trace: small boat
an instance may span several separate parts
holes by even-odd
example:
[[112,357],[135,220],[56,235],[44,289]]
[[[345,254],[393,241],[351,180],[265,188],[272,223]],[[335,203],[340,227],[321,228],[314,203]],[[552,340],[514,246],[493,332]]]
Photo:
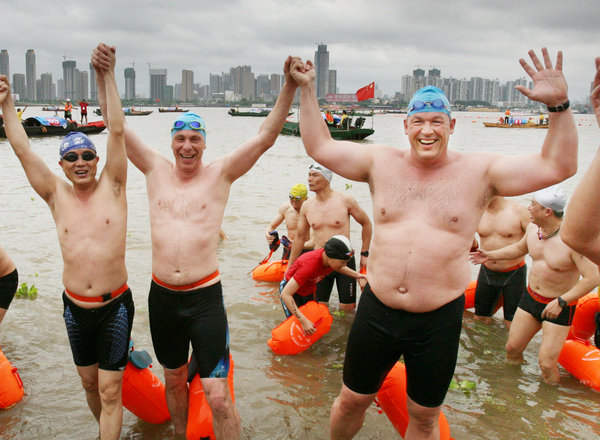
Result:
[[[74,121],[68,121],[60,117],[31,117],[24,120],[22,124],[26,132],[29,137],[36,136],[63,136],[74,131],[78,131],[87,134],[93,134],[102,132],[106,127],[103,121],[99,121],[91,122],[85,125],[81,125]],[[0,137],[6,137],[4,127],[0,125]]]
[[[342,128],[338,126],[328,126],[332,138],[338,140],[362,140],[374,133],[374,129],[364,128],[363,126],[365,121],[365,117],[357,117],[353,125],[348,124],[348,128]],[[286,135],[300,136],[299,122],[286,121],[280,133]]]
[[64,111],[64,108],[60,108],[56,106],[52,106],[50,107],[42,107],[41,111],[48,111],[53,112]]
[[234,116],[240,116],[261,117],[265,117],[269,115],[272,109],[262,108],[252,108],[246,111],[241,111],[238,109],[230,109],[228,112],[229,115]]
[[151,114],[153,112],[152,110],[148,111],[137,110],[135,109],[130,108],[126,108],[124,109],[123,109],[125,116],[142,116]]
[[161,113],[170,112],[187,112],[190,110],[177,107],[169,107],[167,108],[160,108],[157,110]]
[[485,127],[508,128],[535,128],[546,129],[548,128],[548,124],[533,124],[529,123],[523,124],[507,124],[498,122],[494,123],[488,122],[483,122],[483,123]]

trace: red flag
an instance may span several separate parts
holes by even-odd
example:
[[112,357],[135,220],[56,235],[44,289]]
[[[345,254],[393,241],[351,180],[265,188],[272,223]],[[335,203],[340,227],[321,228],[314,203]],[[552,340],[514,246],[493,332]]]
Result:
[[357,90],[356,94],[358,101],[361,101],[374,98],[374,87],[375,83],[373,81],[372,83],[358,90]]

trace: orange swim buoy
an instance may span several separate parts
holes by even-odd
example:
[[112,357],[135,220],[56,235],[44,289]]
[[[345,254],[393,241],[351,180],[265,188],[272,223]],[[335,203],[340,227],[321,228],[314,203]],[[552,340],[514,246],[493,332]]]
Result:
[[587,341],[577,340],[567,340],[564,345],[559,357],[559,363],[570,373],[577,378],[584,384],[595,390],[600,392],[600,350]]
[[[392,424],[402,437],[405,435],[409,420],[407,405],[406,378],[406,370],[403,363],[397,362],[387,375],[380,389],[377,394],[376,402],[385,413]],[[447,420],[443,412],[440,412],[439,421],[440,440],[450,440],[450,428]]]
[[170,419],[170,414],[167,407],[165,393],[165,385],[149,369],[149,367],[141,369],[137,368],[129,361],[124,370],[122,390],[122,397],[123,405],[130,411],[143,420],[149,423],[158,424],[164,423]]
[[306,335],[302,329],[297,317],[291,316],[278,326],[272,330],[272,337],[268,340],[268,344],[274,353],[281,355],[291,355],[300,353],[306,350],[330,330],[333,319],[327,306],[314,301],[310,301],[306,304],[298,308],[316,327],[316,331],[311,335]]
[[[197,373],[192,380],[189,387],[189,396],[188,417],[186,435],[187,440],[207,440],[205,439],[215,440],[215,436],[213,428],[213,421],[212,412],[207,402],[205,393],[202,386],[200,377]],[[227,379],[230,393],[234,404],[235,402],[233,379],[234,363],[230,354],[230,365]]]
[[587,341],[592,337],[596,329],[595,320],[595,314],[600,311],[600,303],[597,292],[591,292],[580,298],[577,303],[573,319],[567,339],[579,339]]
[[17,368],[11,364],[0,349],[0,409],[5,409],[10,407],[17,403],[24,395],[23,383],[17,371]]
[[277,260],[272,262],[268,262],[261,264],[252,271],[252,276],[254,280],[263,281],[275,282],[279,282],[283,280],[284,275],[288,265],[288,260]]

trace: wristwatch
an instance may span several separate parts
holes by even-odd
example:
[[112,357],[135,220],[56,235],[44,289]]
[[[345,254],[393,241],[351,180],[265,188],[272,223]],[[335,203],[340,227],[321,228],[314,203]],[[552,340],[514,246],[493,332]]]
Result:
[[360,255],[365,257],[369,257],[369,251],[367,250],[363,251],[360,254]]
[[563,308],[567,306],[567,302],[561,297],[559,296],[557,299],[560,307]]
[[555,107],[551,107],[547,106],[547,110],[550,112],[561,112],[566,110],[569,108],[570,104],[569,100],[566,101],[566,102]]

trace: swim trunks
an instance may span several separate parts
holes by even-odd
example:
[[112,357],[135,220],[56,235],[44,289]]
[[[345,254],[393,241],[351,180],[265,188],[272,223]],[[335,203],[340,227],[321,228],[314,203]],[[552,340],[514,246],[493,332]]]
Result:
[[[317,300],[320,302],[329,302],[333,287],[334,281],[336,282],[340,304],[356,304],[356,279],[334,271],[317,284]],[[347,267],[356,270],[356,265],[355,258],[353,257],[347,262]]]
[[475,294],[475,315],[489,317],[493,314],[495,306],[502,295],[503,299],[503,305],[504,319],[507,321],[512,321],[515,312],[521,298],[526,289],[527,268],[524,262],[516,268],[512,268],[506,271],[494,271],[482,265],[479,272]]
[[112,371],[123,370],[128,361],[129,343],[134,315],[134,304],[130,289],[115,299],[102,307],[88,309],[79,307],[63,292],[63,298],[64,310],[63,314],[73,356],[74,362],[77,366],[88,366],[98,363],[100,369]]
[[200,378],[226,378],[229,371],[229,340],[227,318],[223,301],[222,286],[220,281],[210,286],[188,291],[176,291],[163,287],[152,280],[148,301],[151,334],[155,352],[158,360],[167,369],[177,369],[187,363],[190,343],[198,361]]
[[17,289],[18,285],[18,273],[16,268],[15,270],[8,274],[0,278],[0,308],[8,309],[13,299]]
[[572,305],[568,305],[564,307],[558,317],[552,319],[548,318],[542,318],[541,315],[547,304],[556,298],[552,298],[544,297],[535,292],[528,286],[527,289],[528,294],[522,296],[522,297],[518,307],[531,315],[540,322],[546,321],[563,326],[570,326],[573,319],[576,307],[576,302]]
[[419,405],[432,408],[440,406],[443,402],[456,365],[465,299],[463,295],[433,311],[422,313],[414,313],[388,307],[377,298],[368,283],[363,290],[355,318],[349,334],[343,373],[343,382],[352,391],[362,394],[372,394],[378,391],[389,371],[403,354],[406,367],[408,396]]

